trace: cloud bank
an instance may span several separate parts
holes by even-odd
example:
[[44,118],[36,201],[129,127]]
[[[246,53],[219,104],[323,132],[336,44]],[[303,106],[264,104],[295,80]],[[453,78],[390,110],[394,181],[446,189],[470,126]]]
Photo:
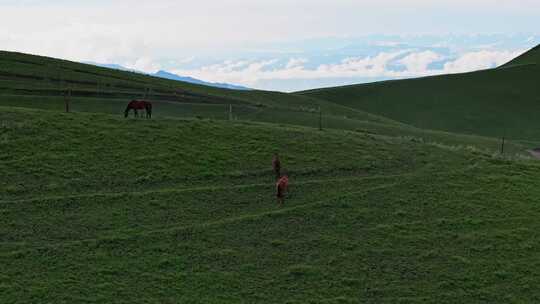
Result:
[[[218,82],[224,82],[237,83],[256,88],[261,84],[267,81],[275,81],[284,80],[297,81],[313,79],[319,80],[336,78],[389,79],[416,77],[452,73],[458,73],[490,68],[501,65],[522,54],[526,50],[512,51],[494,51],[484,50],[465,53],[454,59],[449,59],[444,56],[433,51],[423,51],[417,52],[405,50],[394,52],[384,52],[374,56],[346,58],[337,63],[321,64],[313,68],[306,67],[308,60],[304,58],[290,58],[285,64],[277,65],[278,59],[259,61],[227,61],[195,69],[177,69],[172,72],[181,75],[190,75],[197,78]],[[431,68],[430,65],[438,62],[442,63],[440,68]],[[403,67],[400,69],[392,69],[391,65]]]

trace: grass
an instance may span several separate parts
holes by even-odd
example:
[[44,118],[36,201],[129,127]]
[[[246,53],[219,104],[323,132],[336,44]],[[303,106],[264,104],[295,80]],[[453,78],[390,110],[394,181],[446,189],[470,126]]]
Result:
[[[0,106],[51,110],[61,112],[65,107],[63,94],[71,89],[70,111],[115,114],[120,116],[127,102],[133,98],[141,98],[145,95],[155,103],[154,114],[155,118],[190,118],[224,120],[229,120],[229,106],[232,105],[234,120],[265,122],[284,125],[296,125],[319,128],[319,108],[322,112],[322,126],[325,128],[364,132],[381,135],[405,137],[410,139],[452,146],[464,147],[471,146],[496,152],[500,150],[502,132],[495,131],[490,133],[492,137],[486,136],[481,132],[472,132],[468,137],[443,131],[434,131],[429,129],[447,130],[446,126],[433,126],[418,128],[381,116],[360,110],[355,105],[326,101],[327,97],[315,98],[301,94],[290,94],[254,90],[250,91],[239,91],[215,88],[157,78],[135,73],[109,69],[57,59],[10,52],[0,52]],[[509,140],[507,146],[507,152],[511,154],[525,154],[526,150],[537,147],[537,139],[527,135],[527,140]],[[456,120],[457,127],[454,133],[471,133],[463,129],[462,121]],[[399,121],[406,112],[396,108],[397,117]],[[533,116],[534,111],[523,110],[527,113],[519,117]],[[456,113],[442,113],[443,116],[459,115]],[[392,107],[385,106],[385,111],[390,111]],[[368,109],[375,114],[376,109]],[[440,119],[441,124],[447,120]],[[411,113],[418,115],[416,111]]]
[[[482,136],[456,134],[442,131],[427,130],[396,123],[377,122],[361,120],[345,116],[326,114],[322,116],[322,127],[325,129],[342,130],[404,138],[456,147],[474,147],[491,151],[494,153],[500,151],[501,139]],[[240,121],[264,122],[283,125],[294,125],[315,128],[319,128],[319,112],[296,111],[291,109],[252,106],[250,105],[233,105],[233,120]],[[157,119],[169,118],[229,120],[229,105],[215,104],[163,102],[157,101],[152,115]],[[71,100],[70,107],[73,112],[101,113],[112,114],[119,116],[123,115],[123,111],[127,100],[117,100],[93,98],[84,98],[78,97]],[[52,110],[60,113],[64,107],[64,102],[53,97],[11,96],[0,96],[0,105],[11,107],[15,106],[24,108]],[[506,154],[512,155],[517,154],[526,154],[526,150],[539,146],[537,141],[516,141],[506,140]]]
[[[100,101],[104,100],[123,103],[134,98],[145,98],[156,101],[183,103],[234,105],[248,105],[252,106],[288,109],[308,112],[322,109],[325,113],[352,117],[364,120],[392,123],[388,119],[364,112],[343,107],[339,105],[307,97],[277,92],[259,91],[255,90],[247,91],[239,91],[205,86],[159,78],[137,73],[115,70],[84,64],[51,58],[11,52],[0,51],[0,100],[4,106],[20,106],[18,97],[28,100],[42,100],[46,99],[57,104],[62,104],[64,100],[63,96],[69,89],[73,98]],[[33,107],[29,102],[22,105]],[[100,111],[96,105],[95,111]]]
[[[347,159],[349,151],[334,151],[337,147],[350,148],[354,143],[374,140],[374,135],[339,131],[315,132],[311,129],[291,126],[281,128],[290,132],[277,139],[274,127],[267,124],[244,122],[229,122],[191,119],[139,120],[128,120],[115,116],[92,114],[62,114],[44,111],[3,108],[0,118],[3,128],[2,149],[10,152],[2,156],[3,165],[0,169],[7,174],[1,184],[4,190],[17,196],[38,193],[42,195],[60,190],[74,192],[96,190],[107,188],[126,189],[134,184],[144,184],[147,189],[153,183],[161,186],[171,182],[195,184],[199,181],[206,185],[211,178],[247,178],[251,180],[259,175],[265,175],[269,165],[265,159],[275,151],[285,150],[291,158],[289,168],[299,173],[335,169],[334,162],[338,160],[343,170],[364,170],[372,165],[371,157],[366,156],[365,160]],[[381,153],[381,159],[386,159],[385,166],[392,166],[392,162]],[[372,154],[367,151],[357,151],[359,156]],[[108,151],[112,146],[116,147],[113,153]],[[42,183],[46,176],[50,184]],[[414,163],[415,159],[410,156],[409,162]],[[331,154],[336,160],[327,159]],[[202,146],[206,153],[200,154]],[[30,153],[33,147],[39,148]]]
[[[534,116],[537,66],[523,63],[532,53],[501,69],[465,74],[346,87],[295,94],[258,91],[237,91],[206,87],[26,54],[0,52],[0,279],[0,303],[460,303],[534,303],[539,301],[540,265],[538,239],[540,209],[535,199],[540,196],[540,164],[523,155],[526,149],[538,146]],[[273,153],[278,151],[291,178],[291,192],[283,208],[276,205],[271,161]],[[154,119],[124,119],[121,114],[127,101],[145,94],[155,103]],[[63,113],[65,90],[72,89],[71,113]],[[502,129],[509,139],[504,157],[498,154]],[[319,132],[319,107],[324,115]],[[233,119],[229,121],[229,105],[233,105]],[[407,107],[394,101],[407,101]]]
[[[60,114],[54,111],[6,108],[0,110],[1,131],[0,136],[0,211],[2,218],[0,222],[0,303],[54,302],[85,303],[239,303],[503,303],[538,302],[540,294],[535,287],[540,283],[538,235],[540,209],[532,198],[539,197],[540,165],[533,161],[505,159],[477,149],[461,149],[404,138],[338,130],[321,131],[307,127],[252,122],[187,119],[126,120],[115,115],[88,113]],[[277,207],[273,195],[273,180],[269,165],[273,151],[280,151],[286,168],[291,171],[291,196],[283,208]]]

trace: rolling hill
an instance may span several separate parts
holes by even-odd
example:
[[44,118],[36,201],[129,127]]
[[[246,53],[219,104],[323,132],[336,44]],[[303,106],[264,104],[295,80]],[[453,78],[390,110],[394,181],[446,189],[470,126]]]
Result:
[[[540,163],[523,155],[536,139],[537,64],[526,63],[535,53],[526,54],[511,65],[492,70],[288,94],[263,91],[232,91],[26,54],[0,51],[0,303],[452,303],[535,303],[540,301],[540,263],[537,231],[540,227]],[[285,169],[290,173],[291,191],[283,208],[276,205],[270,161],[274,152],[279,152]],[[144,97],[155,103],[155,119],[124,119],[121,114],[127,100]],[[506,155],[500,156],[500,132],[514,139],[505,146]],[[63,113],[66,92],[70,102],[71,113]]]
[[[503,159],[475,149],[459,149],[402,138],[336,130],[320,132],[315,129],[253,122],[234,122],[185,119],[126,120],[115,115],[95,113],[59,113],[55,111],[0,107],[1,134],[0,178],[0,303],[50,302],[55,303],[178,303],[489,303],[534,302],[539,301],[540,268],[538,238],[540,208],[531,198],[540,196],[540,168],[537,162]],[[273,151],[281,151],[284,164],[291,173],[292,192],[284,207],[277,208],[273,195],[273,179],[268,163]]]
[[[499,150],[501,140],[479,136],[465,136],[443,132],[416,128],[387,118],[356,109],[311,97],[285,93],[253,90],[249,91],[235,91],[158,78],[132,72],[106,68],[51,58],[11,52],[0,52],[0,106],[20,107],[64,112],[65,94],[70,94],[69,103],[72,112],[89,112],[121,115],[127,102],[133,98],[146,98],[155,102],[154,113],[155,118],[174,117],[196,117],[200,119],[228,120],[231,116],[229,110],[232,105],[232,118],[236,120],[266,122],[277,124],[297,125],[318,128],[320,123],[326,128],[366,132],[390,136],[400,136],[449,145],[462,146],[473,146],[494,151]],[[508,152],[518,153],[535,146],[512,143],[508,145]],[[320,120],[319,108],[323,114]]]
[[0,105],[64,111],[65,95],[69,96],[70,110],[77,112],[95,112],[121,114],[129,100],[136,98],[147,98],[156,104],[154,114],[158,117],[200,117],[222,119],[228,119],[230,106],[233,107],[233,118],[248,120],[255,116],[260,119],[272,122],[291,124],[305,124],[306,120],[311,127],[319,124],[318,110],[323,111],[327,121],[341,121],[345,117],[356,121],[380,123],[395,125],[403,125],[389,119],[354,109],[312,98],[277,92],[250,90],[232,90],[161,78],[132,72],[106,68],[51,58],[11,52],[0,52]]
[[314,90],[296,93],[300,95],[320,99],[385,117],[421,128],[468,134],[473,134],[494,137],[504,137],[520,140],[531,140],[538,141],[540,137],[540,120],[536,117],[540,110],[540,87],[538,79],[540,72],[538,46],[501,68],[467,73],[418,78]]

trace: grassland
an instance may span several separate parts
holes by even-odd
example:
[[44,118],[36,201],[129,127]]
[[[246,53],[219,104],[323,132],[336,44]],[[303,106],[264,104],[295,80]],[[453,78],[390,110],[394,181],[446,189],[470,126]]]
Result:
[[[206,87],[42,57],[0,51],[0,299],[0,303],[537,303],[540,299],[540,250],[537,231],[540,227],[540,163],[522,155],[526,149],[539,146],[534,128],[537,65],[523,63],[533,52],[500,69],[466,74],[347,87],[294,94],[258,91],[236,91]],[[273,152],[279,152],[291,178],[291,192],[283,208],[276,205],[270,163]],[[154,120],[121,118],[127,100],[145,96],[155,103]],[[502,130],[509,140],[504,157],[498,154]],[[71,90],[70,113],[63,113],[65,92]],[[508,118],[504,125],[497,125],[500,117]],[[318,130],[321,109],[323,130]],[[393,102],[401,97],[406,106]]]
[[[496,152],[500,150],[502,137],[513,138],[508,143],[506,151],[511,154],[524,154],[527,150],[538,146],[535,130],[531,128],[521,132],[522,122],[511,132],[503,124],[494,123],[500,113],[483,113],[481,117],[473,116],[481,105],[453,106],[446,105],[419,110],[415,107],[423,107],[423,99],[416,104],[409,104],[411,111],[403,110],[395,104],[384,106],[384,117],[377,114],[378,104],[364,112],[354,101],[356,97],[334,91],[313,98],[307,94],[290,94],[262,91],[239,91],[215,88],[157,78],[141,74],[114,70],[57,59],[10,52],[0,52],[0,106],[53,110],[60,112],[64,110],[64,94],[70,93],[70,111],[115,114],[120,115],[129,99],[146,97],[155,103],[154,115],[158,118],[175,117],[229,120],[229,106],[233,108],[232,119],[246,121],[259,121],[285,125],[297,125],[316,128],[320,127],[319,108],[322,112],[322,127],[326,128],[366,132],[384,135],[406,137],[433,143],[456,146],[471,146]],[[534,105],[527,110],[515,110],[516,114],[530,124],[534,124]],[[431,119],[438,116],[451,117],[465,113],[464,117],[471,118],[465,123],[459,118],[450,123],[448,119]],[[414,120],[419,117],[423,121],[418,128],[404,123],[416,124]],[[510,133],[519,131],[524,136],[512,137]],[[491,77],[487,76],[483,80],[490,87]],[[384,93],[393,96],[392,90],[384,88]],[[476,132],[478,128],[490,129],[485,132]],[[469,137],[448,132],[467,133]],[[417,117],[411,120],[405,119],[406,115]],[[446,81],[440,86],[448,86]],[[427,115],[431,118],[423,120]],[[386,100],[393,101],[393,97]]]
[[[313,112],[321,109],[327,114],[345,116],[368,121],[392,123],[391,120],[357,110],[350,109],[339,105],[307,97],[277,92],[259,91],[240,91],[216,88],[159,78],[137,73],[115,70],[84,64],[51,58],[18,53],[0,51],[0,105],[9,106],[23,106],[33,108],[51,107],[51,105],[43,105],[44,101],[52,102],[63,107],[64,95],[69,93],[73,100],[100,101],[105,100],[113,104],[125,104],[133,98],[144,98],[154,101],[173,102],[179,104],[192,104],[235,105],[238,109],[242,106],[280,108],[286,110]],[[92,108],[99,112],[102,103]],[[115,113],[121,113],[119,109],[115,107]],[[22,98],[27,102],[21,102]]]
[[[83,113],[60,114],[54,111],[2,108],[0,112],[1,129],[0,232],[0,301],[4,303],[61,302],[78,303],[287,303],[505,303],[539,301],[540,266],[538,236],[540,208],[537,203],[540,169],[536,161],[503,159],[475,149],[458,149],[402,138],[339,130],[325,130],[263,123],[189,119],[125,120],[115,115]],[[291,196],[284,207],[278,208],[274,200],[269,160],[273,151],[280,151],[292,179]]]

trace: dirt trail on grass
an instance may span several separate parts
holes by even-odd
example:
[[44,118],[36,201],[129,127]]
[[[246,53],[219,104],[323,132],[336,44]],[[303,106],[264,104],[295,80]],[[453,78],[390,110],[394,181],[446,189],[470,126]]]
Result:
[[528,150],[529,153],[534,157],[538,159],[540,159],[540,148],[536,148],[534,149]]
[[[102,197],[119,197],[131,195],[145,195],[159,193],[176,193],[221,190],[242,189],[246,188],[259,187],[273,188],[274,186],[273,182],[268,182],[264,183],[259,183],[236,185],[199,186],[189,187],[165,188],[142,191],[101,192],[94,192],[77,194],[55,195],[34,197],[10,200],[0,200],[0,203],[5,204],[15,204],[50,201],[53,200],[72,199],[87,198],[93,197],[97,198]],[[410,176],[414,174],[414,173],[391,174],[385,175],[385,174],[369,176],[355,176],[336,178],[330,178],[310,179],[294,182],[295,185],[319,184],[331,182],[339,182],[359,180],[382,179]]]
[[[115,236],[105,236],[59,241],[50,241],[46,244],[37,244],[26,247],[17,248],[11,252],[0,253],[0,256],[6,256],[23,252],[28,252],[46,248],[50,249],[82,245],[80,244],[93,242],[97,243],[102,242],[110,242],[113,240],[126,240],[141,237],[149,237],[166,233],[171,233],[197,229],[200,231],[210,227],[221,226],[225,226],[236,222],[256,219],[268,216],[283,214],[293,211],[312,208],[314,206],[327,203],[339,199],[361,195],[365,195],[372,192],[386,190],[396,186],[401,182],[399,181],[369,188],[354,192],[344,194],[323,200],[300,204],[282,208],[274,208],[270,207],[268,210],[256,213],[250,213],[198,223],[176,226],[176,225],[165,227],[156,228],[146,231],[117,230]],[[424,224],[424,220],[420,223]]]

